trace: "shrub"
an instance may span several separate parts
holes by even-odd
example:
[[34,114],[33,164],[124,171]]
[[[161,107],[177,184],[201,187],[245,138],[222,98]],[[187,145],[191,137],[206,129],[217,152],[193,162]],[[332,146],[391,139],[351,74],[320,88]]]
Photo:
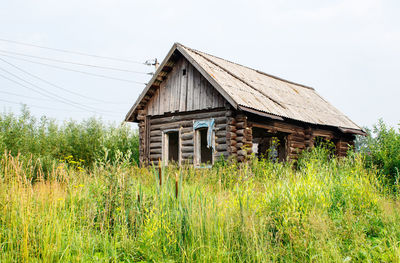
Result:
[[[138,145],[139,141],[137,131],[125,124],[118,126],[111,124],[105,125],[100,119],[90,118],[79,123],[72,120],[66,121],[59,125],[55,120],[42,117],[39,120],[32,116],[25,106],[18,117],[12,113],[4,113],[0,114],[0,150],[3,154],[5,150],[14,156],[21,154],[27,156],[32,156],[36,159],[57,160],[63,160],[70,155],[74,161],[79,161],[84,167],[90,167],[97,161],[114,163],[123,160],[127,160],[131,163],[138,163]],[[45,166],[46,172],[51,171],[52,166]]]
[[379,169],[382,177],[386,183],[397,188],[400,180],[400,127],[397,131],[392,127],[388,127],[381,119],[373,128],[372,132],[369,130],[369,136],[361,140],[360,146],[360,150],[363,154],[365,158],[365,163],[367,167],[375,167]]

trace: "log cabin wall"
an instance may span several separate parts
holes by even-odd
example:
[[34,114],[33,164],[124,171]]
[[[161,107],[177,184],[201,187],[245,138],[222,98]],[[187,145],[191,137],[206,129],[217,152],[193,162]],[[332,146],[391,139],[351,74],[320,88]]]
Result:
[[218,160],[223,155],[226,159],[229,154],[227,148],[227,127],[226,108],[218,108],[212,110],[187,113],[176,113],[169,116],[155,116],[150,118],[148,124],[150,137],[148,147],[148,154],[142,158],[142,162],[158,164],[159,160],[162,160],[162,138],[163,132],[170,130],[178,130],[179,133],[180,164],[193,164],[194,156],[194,132],[193,125],[195,120],[202,120],[214,118],[215,122],[214,130],[215,148],[213,155],[214,160]]
[[242,112],[238,112],[232,109],[228,109],[227,112],[227,147],[229,155],[236,158],[240,162],[245,160],[252,152],[252,130],[250,126],[247,121],[247,116]]
[[[256,127],[264,129],[268,132],[273,134],[280,133],[286,133],[286,139],[285,144],[286,150],[286,160],[291,160],[296,161],[303,150],[314,147],[314,142],[317,137],[322,137],[335,143],[336,151],[336,155],[339,157],[345,157],[349,148],[354,145],[354,135],[341,133],[332,128],[320,128],[300,123],[293,123],[273,120],[255,116],[251,114],[247,118],[247,127],[250,128]],[[251,138],[249,134],[248,141]]]

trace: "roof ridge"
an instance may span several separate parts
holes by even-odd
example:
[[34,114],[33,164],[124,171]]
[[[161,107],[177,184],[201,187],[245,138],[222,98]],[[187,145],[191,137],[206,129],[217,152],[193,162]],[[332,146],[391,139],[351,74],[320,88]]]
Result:
[[193,51],[197,53],[201,53],[209,56],[217,58],[227,62],[252,70],[260,74],[276,79],[282,81],[299,86],[305,88],[313,90],[315,90],[314,88],[306,85],[302,84],[278,77],[274,75],[266,73],[262,71],[246,66],[223,58],[210,54],[206,52],[200,51],[199,50],[188,47],[180,43],[176,43],[176,44]]

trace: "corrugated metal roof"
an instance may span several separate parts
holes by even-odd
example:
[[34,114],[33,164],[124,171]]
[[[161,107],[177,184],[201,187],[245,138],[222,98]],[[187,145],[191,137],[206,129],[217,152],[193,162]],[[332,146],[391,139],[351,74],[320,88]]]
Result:
[[354,122],[325,100],[312,88],[281,79],[253,69],[186,47],[182,45],[178,44],[185,52],[213,78],[238,105],[286,118],[314,124],[340,127],[361,130]]

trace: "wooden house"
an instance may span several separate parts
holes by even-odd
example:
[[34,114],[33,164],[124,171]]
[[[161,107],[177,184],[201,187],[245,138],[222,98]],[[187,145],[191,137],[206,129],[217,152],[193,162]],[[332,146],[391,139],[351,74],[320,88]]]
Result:
[[222,156],[226,158],[233,156],[242,162],[251,152],[261,157],[273,148],[276,158],[280,160],[294,160],[302,150],[322,139],[327,139],[335,143],[337,155],[344,156],[355,138],[355,134],[364,134],[361,128],[319,95],[313,88],[282,79],[184,46],[176,42],[156,71],[154,75],[126,116],[126,121],[139,123],[140,159],[141,164],[157,163],[160,159],[165,165],[171,162],[180,164],[188,162],[195,165],[212,164]]

